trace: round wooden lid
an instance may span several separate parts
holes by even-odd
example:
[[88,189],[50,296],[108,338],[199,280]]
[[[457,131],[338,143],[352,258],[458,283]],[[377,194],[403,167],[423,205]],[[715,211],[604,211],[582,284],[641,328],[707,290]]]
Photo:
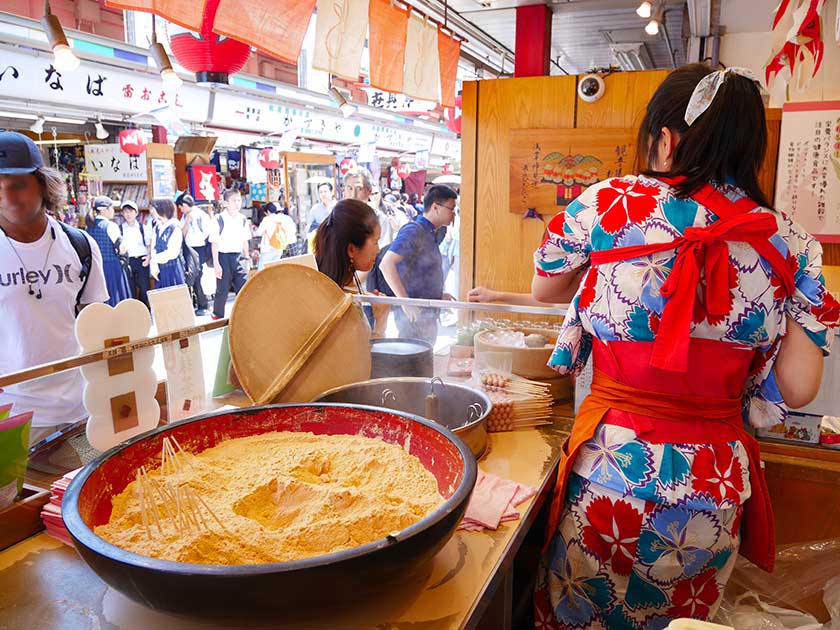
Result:
[[250,279],[241,290],[231,312],[229,328],[231,359],[244,391],[255,404],[287,402],[309,402],[325,391],[370,378],[371,358],[369,343],[370,330],[362,310],[352,304],[352,297],[346,294],[327,276],[302,265],[286,264],[268,266]]

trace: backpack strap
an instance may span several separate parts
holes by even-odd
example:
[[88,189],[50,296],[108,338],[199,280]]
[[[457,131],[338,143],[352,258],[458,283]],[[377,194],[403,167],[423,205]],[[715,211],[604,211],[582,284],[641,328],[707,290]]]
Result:
[[217,220],[219,227],[220,235],[224,228],[224,221],[221,213],[217,215]]
[[81,287],[76,297],[76,303],[75,307],[77,315],[81,309],[81,300],[89,278],[92,267],[92,253],[89,240],[82,230],[70,226],[63,222],[59,221],[57,222],[66,235],[72,246],[79,258],[81,265],[80,279],[82,283]]

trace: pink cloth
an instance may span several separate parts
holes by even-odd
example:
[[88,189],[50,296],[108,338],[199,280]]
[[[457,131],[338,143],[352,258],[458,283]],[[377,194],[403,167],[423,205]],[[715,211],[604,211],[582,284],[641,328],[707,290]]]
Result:
[[463,519],[458,528],[468,531],[481,531],[485,529],[496,530],[501,522],[518,519],[521,514],[514,508],[536,494],[534,489],[512,481],[504,479],[492,474],[485,473],[479,469],[475,487]]

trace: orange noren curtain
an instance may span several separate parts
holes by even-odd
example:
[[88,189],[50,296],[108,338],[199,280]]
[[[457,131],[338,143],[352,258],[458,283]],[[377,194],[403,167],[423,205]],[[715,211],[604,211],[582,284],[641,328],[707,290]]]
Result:
[[409,12],[397,7],[388,0],[370,0],[369,9],[369,26],[370,82],[372,87],[394,93],[401,93],[403,89],[406,36]]
[[200,31],[203,15],[206,0],[191,1],[185,0],[105,0],[105,5],[111,8],[126,10],[133,10],[155,14],[173,23],[194,31]]
[[461,41],[444,33],[438,28],[438,44],[440,75],[441,99],[440,103],[445,107],[455,108],[455,91],[458,63],[460,53]]
[[247,0],[243,2],[239,0],[221,0],[213,28],[215,33],[244,42],[270,55],[292,64],[297,64],[303,41],[317,0]]

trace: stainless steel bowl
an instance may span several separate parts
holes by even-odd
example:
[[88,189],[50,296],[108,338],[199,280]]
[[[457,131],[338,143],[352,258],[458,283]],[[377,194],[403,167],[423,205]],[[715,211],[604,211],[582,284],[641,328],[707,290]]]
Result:
[[487,445],[486,419],[492,408],[492,404],[485,392],[464,385],[445,382],[437,379],[432,387],[432,379],[416,377],[400,377],[369,380],[333,389],[322,394],[315,402],[344,403],[373,406],[426,417],[426,398],[433,390],[439,399],[439,413],[437,418],[428,418],[451,430],[466,443],[477,459],[484,455]]

